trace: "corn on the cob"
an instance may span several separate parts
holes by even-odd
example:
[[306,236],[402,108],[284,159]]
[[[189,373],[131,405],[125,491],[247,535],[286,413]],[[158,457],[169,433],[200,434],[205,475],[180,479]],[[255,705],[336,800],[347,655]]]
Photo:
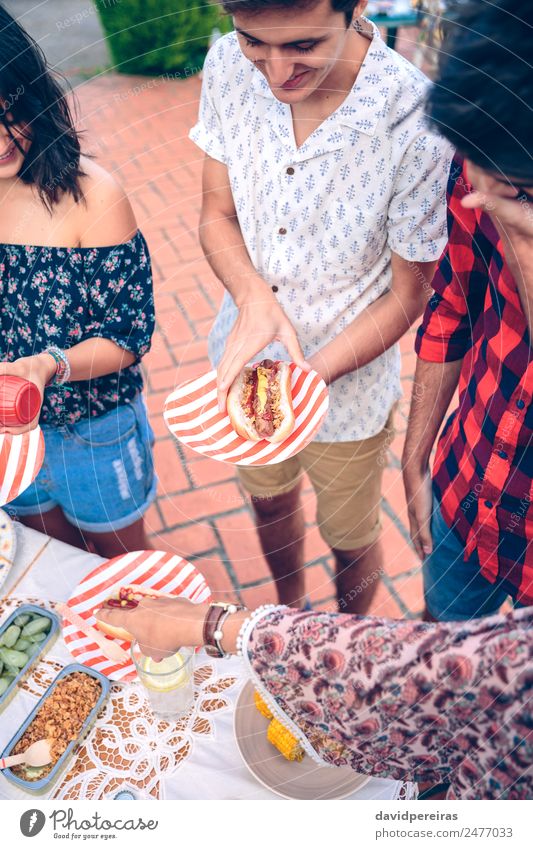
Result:
[[257,709],[262,715],[268,719],[272,719],[273,715],[265,702],[257,691],[254,691],[254,702]]
[[287,760],[300,762],[304,756],[304,751],[296,739],[286,727],[275,718],[270,721],[267,732],[267,738]]

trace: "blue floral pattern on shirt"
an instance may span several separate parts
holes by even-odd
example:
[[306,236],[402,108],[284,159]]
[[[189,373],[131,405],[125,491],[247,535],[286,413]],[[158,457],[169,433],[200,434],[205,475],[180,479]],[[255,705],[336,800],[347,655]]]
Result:
[[132,399],[142,390],[143,381],[139,360],[149,349],[155,322],[150,255],[144,237],[138,231],[132,239],[119,245],[90,248],[70,248],[7,244],[0,244],[0,296],[2,303],[0,322],[0,355],[2,360],[12,362],[19,358],[36,354],[53,344],[67,350],[87,338],[98,337],[109,339],[136,356],[137,362],[119,372],[86,381],[77,381],[46,389],[39,422],[52,426],[70,425],[81,419],[101,415]]
[[[407,261],[422,263],[437,260],[446,244],[446,186],[453,148],[428,127],[424,109],[429,81],[418,69],[385,45],[376,27],[371,27],[371,41],[356,80],[343,102],[299,146],[296,141],[290,105],[278,101],[260,70],[243,55],[235,32],[225,35],[211,48],[205,63],[198,121],[189,137],[210,156],[226,165],[241,235],[254,268],[269,285],[297,333],[306,359],[331,342],[392,287],[392,253]],[[315,441],[342,442],[367,439],[382,432],[394,404],[401,396],[400,351],[397,343],[371,361],[334,381],[329,387],[329,410]],[[209,337],[209,357],[217,368],[239,311],[227,290]],[[282,342],[274,342],[252,357],[287,360],[288,353]]]

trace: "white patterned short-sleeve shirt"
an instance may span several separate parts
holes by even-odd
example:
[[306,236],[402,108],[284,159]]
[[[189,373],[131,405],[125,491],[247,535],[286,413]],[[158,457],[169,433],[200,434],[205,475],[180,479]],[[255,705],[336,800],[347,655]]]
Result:
[[[277,101],[261,72],[242,53],[235,32],[224,36],[212,47],[205,62],[199,120],[189,135],[202,150],[227,166],[237,215],[245,244],[254,267],[272,287],[296,331],[306,357],[310,357],[347,327],[360,313],[391,287],[391,251],[408,260],[424,262],[438,259],[446,244],[446,186],[452,153],[450,145],[427,127],[423,110],[428,80],[418,69],[386,46],[374,26],[373,38],[352,90],[339,108],[316,129],[300,147],[296,147],[290,106]],[[316,440],[329,442],[359,440],[375,435],[383,428],[393,404],[401,397],[399,347],[395,345],[367,365],[338,379],[330,387],[330,410]],[[209,338],[209,355],[215,367],[219,363],[238,310],[227,291]],[[288,359],[287,351],[275,342],[254,358]]]

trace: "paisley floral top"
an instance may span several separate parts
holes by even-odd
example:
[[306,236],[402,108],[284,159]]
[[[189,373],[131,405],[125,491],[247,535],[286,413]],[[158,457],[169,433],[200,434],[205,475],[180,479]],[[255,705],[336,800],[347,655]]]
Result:
[[149,349],[154,326],[154,311],[150,257],[144,236],[138,231],[132,239],[119,245],[93,248],[70,248],[7,244],[0,244],[0,296],[2,307],[0,318],[0,358],[9,361],[39,353],[52,344],[67,349],[90,337],[106,337],[137,356],[137,362],[119,372],[86,381],[78,381],[46,389],[39,422],[53,426],[72,424],[80,419],[100,415],[134,398],[144,386],[139,361]]
[[450,783],[449,798],[494,799],[527,799],[533,796],[533,607],[463,623],[430,623],[367,618],[345,614],[307,613],[281,608],[256,613],[245,629],[242,648],[256,683],[280,718],[300,737],[310,754],[333,766],[349,765],[358,772],[396,779]]

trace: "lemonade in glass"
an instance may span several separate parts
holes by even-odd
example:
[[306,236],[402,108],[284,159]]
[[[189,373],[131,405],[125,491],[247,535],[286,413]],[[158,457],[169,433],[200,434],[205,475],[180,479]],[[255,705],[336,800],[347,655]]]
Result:
[[181,648],[173,655],[165,658],[158,662],[142,653],[138,644],[133,643],[131,650],[132,657],[140,680],[143,685],[153,710],[155,714],[168,720],[176,719],[190,710],[194,701],[194,650],[190,648]]

